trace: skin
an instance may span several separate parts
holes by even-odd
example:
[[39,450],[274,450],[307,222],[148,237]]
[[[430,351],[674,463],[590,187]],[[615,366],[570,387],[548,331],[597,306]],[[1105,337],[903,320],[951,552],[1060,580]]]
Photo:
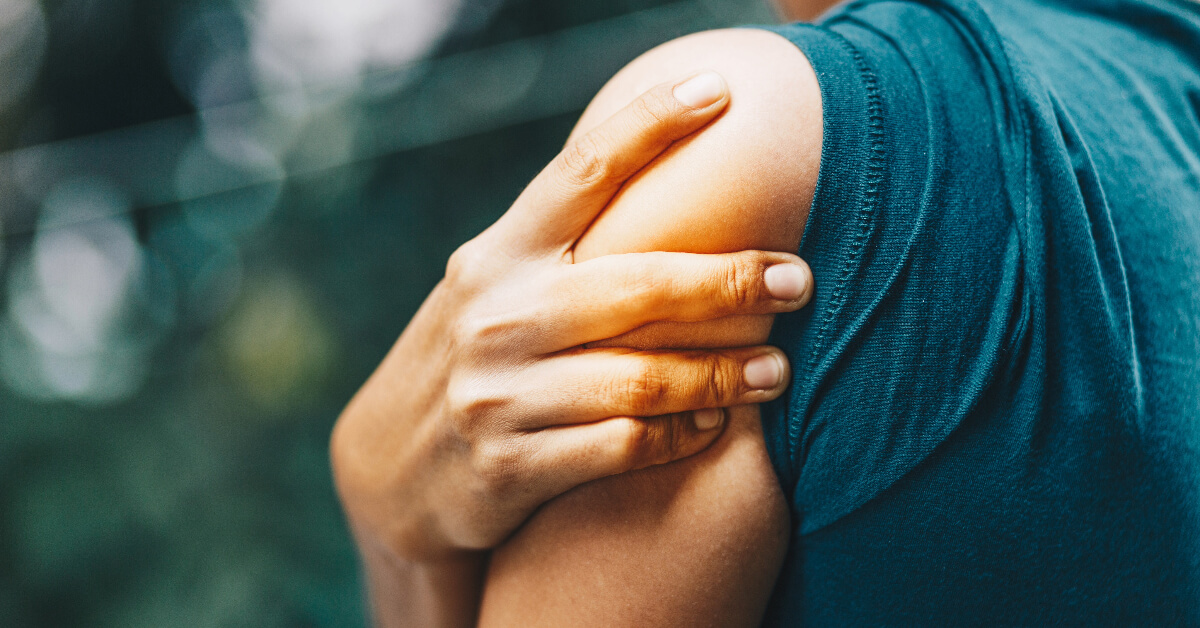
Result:
[[775,4],[782,17],[790,21],[810,21],[815,19],[823,13],[840,2],[840,0],[776,0]]
[[[765,450],[757,405],[732,408],[729,427],[715,445],[690,459],[588,483],[548,503],[505,544],[494,552],[482,600],[481,626],[637,626],[746,626],[759,624],[786,550],[789,526],[787,505]],[[789,41],[763,31],[737,30],[705,33],[677,40],[644,55],[611,80],[582,118],[578,128],[587,128],[664,72],[710,67],[728,77],[734,98],[727,113],[702,133],[676,145],[624,189],[578,244],[577,260],[624,251],[653,250],[717,252],[750,248],[797,250],[820,165],[821,127],[819,89],[808,62]],[[715,320],[702,326],[661,326],[632,340],[654,346],[751,345],[766,342],[771,317]]]
[[608,340],[650,325],[684,325],[731,317],[764,316],[801,307],[810,296],[811,280],[807,267],[792,254],[755,251],[710,255],[656,252],[575,259],[578,239],[632,177],[668,147],[702,127],[726,108],[729,96],[721,79],[708,75],[717,88],[703,104],[686,105],[674,98],[674,84],[661,84],[570,144],[530,186],[501,220],[453,255],[445,275],[382,364],[341,415],[330,443],[335,481],[364,558],[378,620],[399,625],[458,625],[472,621],[485,549],[496,546],[544,502],[587,481],[692,456],[718,438],[727,407],[766,401],[783,393],[787,365],[778,349],[758,346],[706,350],[633,347]]
[[[774,313],[799,308],[809,297],[812,282],[802,262],[782,252],[797,248],[820,165],[820,102],[811,68],[790,42],[760,31],[720,31],[679,39],[648,53],[616,76],[589,107],[563,153],[541,174],[501,221],[456,253],[439,285],[376,372],[340,417],[330,446],[336,482],[362,554],[376,621],[381,625],[649,625],[738,625],[758,622],[786,547],[787,509],[764,450],[756,404],[781,394],[783,385],[747,386],[746,363],[776,350],[763,347]],[[693,110],[670,98],[671,80],[706,68],[726,76],[733,95]],[[802,268],[808,280],[799,294],[777,299],[766,286],[767,269],[781,264]],[[725,406],[723,427],[700,430],[688,411]],[[663,83],[632,106],[620,109],[655,83]]]

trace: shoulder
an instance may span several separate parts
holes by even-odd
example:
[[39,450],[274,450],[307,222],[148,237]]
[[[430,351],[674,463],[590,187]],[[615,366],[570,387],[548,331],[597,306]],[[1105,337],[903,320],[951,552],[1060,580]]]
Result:
[[[747,239],[756,241],[756,246],[795,252],[806,219],[820,167],[822,137],[821,96],[816,77],[805,56],[788,39],[767,30],[746,28],[708,31],[673,40],[643,54],[617,73],[600,91],[582,116],[573,134],[589,130],[653,86],[709,69],[720,73],[730,86],[730,107],[714,124],[668,150],[639,176],[631,182],[581,244],[580,252],[587,258],[590,242],[608,241],[611,228],[629,229],[628,214],[649,207],[669,207],[677,210],[660,212],[640,231],[656,233],[657,248],[701,252],[733,251],[746,248]],[[725,226],[721,231],[697,238],[697,226]],[[765,242],[752,230],[769,225],[770,232]],[[663,240],[674,230],[680,238]]]
[[[580,127],[598,122],[654,85],[705,69],[715,70],[725,75],[735,99],[741,97],[741,108],[794,113],[796,108],[816,104],[819,116],[819,99],[811,103],[816,84],[810,65],[802,52],[789,40],[773,31],[757,28],[737,28],[698,32],[666,42],[642,54],[613,76],[597,95],[580,121]],[[733,104],[728,113],[736,113],[739,107]]]

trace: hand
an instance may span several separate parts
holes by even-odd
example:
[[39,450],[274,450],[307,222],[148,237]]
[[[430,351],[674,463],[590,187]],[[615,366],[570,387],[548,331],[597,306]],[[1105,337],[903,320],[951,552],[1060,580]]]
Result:
[[338,420],[331,447],[338,489],[360,543],[399,559],[418,562],[496,546],[544,502],[586,481],[695,454],[719,436],[726,407],[768,401],[782,394],[788,379],[783,353],[771,347],[680,351],[585,347],[658,321],[699,322],[733,315],[768,314],[795,310],[808,301],[812,283],[808,266],[791,254],[751,251],[720,255],[657,253],[614,255],[572,264],[572,246],[625,182],[672,143],[706,125],[726,106],[728,95],[720,78],[708,73],[678,86],[660,85],[569,146],[528,186],[501,220],[453,254],[445,275],[383,362]]

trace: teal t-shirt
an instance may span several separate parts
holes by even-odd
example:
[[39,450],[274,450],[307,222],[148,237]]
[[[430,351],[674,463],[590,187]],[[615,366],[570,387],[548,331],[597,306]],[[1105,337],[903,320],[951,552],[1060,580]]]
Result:
[[788,396],[763,409],[768,448],[794,512],[792,542],[766,621],[771,625],[1200,625],[1200,4],[1187,0],[866,0],[841,6],[818,24],[774,27],[807,54],[821,83],[825,130],[820,179],[799,254],[813,266],[818,288],[810,308],[777,319],[772,341],[789,353],[795,374]]

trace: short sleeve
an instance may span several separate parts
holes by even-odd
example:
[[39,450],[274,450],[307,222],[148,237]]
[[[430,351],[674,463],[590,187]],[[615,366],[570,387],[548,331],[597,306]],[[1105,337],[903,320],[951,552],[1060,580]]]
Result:
[[850,4],[820,25],[791,25],[772,29],[799,46],[817,72],[823,102],[824,136],[818,185],[799,253],[813,268],[817,288],[810,308],[777,319],[771,340],[789,354],[795,374],[788,395],[764,409],[764,427],[771,456],[791,498],[801,533],[813,532],[859,508],[929,457],[982,404],[995,403],[988,396],[1012,369],[1010,345],[1019,341],[1022,316],[1020,237],[1013,196],[1020,193],[1019,176],[1009,156],[1023,154],[1020,133],[1013,129],[991,75],[995,72],[973,33],[951,11],[914,1]]

